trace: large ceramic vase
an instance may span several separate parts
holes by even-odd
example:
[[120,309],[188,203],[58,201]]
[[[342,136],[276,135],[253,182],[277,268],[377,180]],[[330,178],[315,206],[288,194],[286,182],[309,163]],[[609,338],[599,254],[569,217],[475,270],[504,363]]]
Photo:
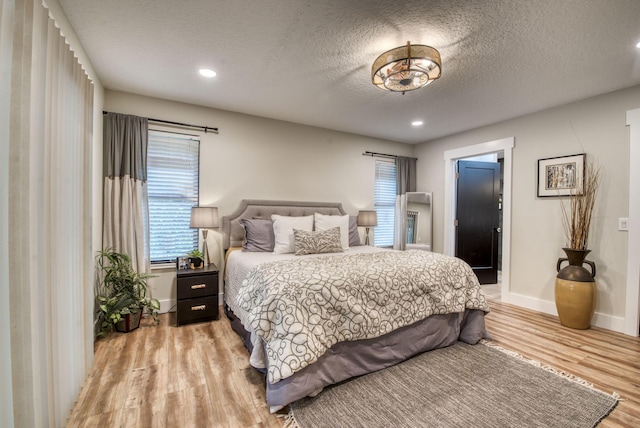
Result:
[[[568,257],[558,259],[557,268],[558,273],[555,282],[555,301],[561,324],[568,327],[578,329],[588,329],[594,312],[596,299],[596,284],[595,280],[596,268],[594,262],[584,259],[590,250],[563,249]],[[561,269],[561,264],[566,261],[570,264]],[[591,268],[591,272],[582,265],[587,265]]]

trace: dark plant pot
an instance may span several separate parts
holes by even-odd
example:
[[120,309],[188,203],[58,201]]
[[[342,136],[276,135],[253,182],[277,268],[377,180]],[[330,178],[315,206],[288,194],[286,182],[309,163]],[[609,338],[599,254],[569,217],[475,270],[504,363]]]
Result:
[[116,323],[116,330],[119,332],[124,332],[126,333],[136,329],[139,327],[142,314],[142,310],[138,311],[140,312],[125,315],[121,320]]
[[203,264],[203,260],[200,258],[194,258],[190,257],[189,259],[190,267],[193,268],[201,268]]
[[[555,282],[555,301],[561,324],[567,327],[578,329],[588,329],[595,310],[596,296],[596,284],[595,280],[596,268],[594,262],[584,259],[591,250],[580,250],[563,248],[568,258],[559,258],[557,264],[557,274]],[[570,264],[560,270],[561,265],[565,260]],[[590,266],[591,272],[582,266],[586,263]]]

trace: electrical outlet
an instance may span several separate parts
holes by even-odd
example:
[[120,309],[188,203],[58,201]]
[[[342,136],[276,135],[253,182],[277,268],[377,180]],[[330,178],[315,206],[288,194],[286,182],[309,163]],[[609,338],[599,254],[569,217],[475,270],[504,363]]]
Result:
[[621,231],[628,231],[629,225],[629,219],[627,218],[619,218],[618,221],[618,230]]

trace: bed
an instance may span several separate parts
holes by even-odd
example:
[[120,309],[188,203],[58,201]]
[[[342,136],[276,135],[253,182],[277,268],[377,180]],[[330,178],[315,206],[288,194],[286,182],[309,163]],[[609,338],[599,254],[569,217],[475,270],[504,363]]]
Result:
[[470,266],[458,259],[422,250],[396,251],[360,245],[355,217],[348,216],[339,203],[243,200],[235,212],[222,218],[223,244],[226,251],[224,300],[227,317],[249,351],[251,365],[266,374],[266,395],[271,411],[275,411],[303,397],[319,393],[324,387],[399,363],[421,352],[451,345],[458,340],[474,345],[487,335],[483,317],[490,309]]

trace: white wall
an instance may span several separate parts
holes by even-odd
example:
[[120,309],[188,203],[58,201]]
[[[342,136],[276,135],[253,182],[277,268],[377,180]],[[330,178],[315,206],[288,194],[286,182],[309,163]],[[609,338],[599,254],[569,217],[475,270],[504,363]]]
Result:
[[[201,155],[200,204],[204,206],[217,206],[221,216],[230,214],[242,199],[278,199],[282,200],[340,202],[349,214],[356,215],[360,209],[373,209],[375,162],[373,158],[361,155],[365,151],[370,151],[409,156],[413,155],[414,146],[286,122],[113,91],[106,91],[105,109],[109,111],[220,128],[219,135],[201,133]],[[175,272],[171,269],[152,272],[161,276],[150,281],[153,295],[163,303],[163,311],[175,305]],[[209,248],[212,259],[221,267],[221,242],[217,233],[211,232],[209,236]]]
[[625,123],[626,111],[640,106],[640,85],[630,89],[611,93],[418,145],[414,155],[418,157],[418,191],[433,191],[434,203],[434,251],[443,251],[444,151],[508,137],[515,137],[515,147],[513,151],[511,257],[511,298],[515,301],[546,312],[553,312],[555,267],[557,259],[563,256],[561,249],[565,242],[558,198],[537,198],[536,193],[537,159],[587,152],[587,158],[594,159],[601,165],[604,174],[594,215],[592,233],[589,245],[592,252],[588,258],[596,262],[598,270],[597,276],[598,298],[594,323],[620,331],[625,309],[625,294],[627,251],[627,233],[616,230],[618,217],[628,217],[629,161],[629,131]]

